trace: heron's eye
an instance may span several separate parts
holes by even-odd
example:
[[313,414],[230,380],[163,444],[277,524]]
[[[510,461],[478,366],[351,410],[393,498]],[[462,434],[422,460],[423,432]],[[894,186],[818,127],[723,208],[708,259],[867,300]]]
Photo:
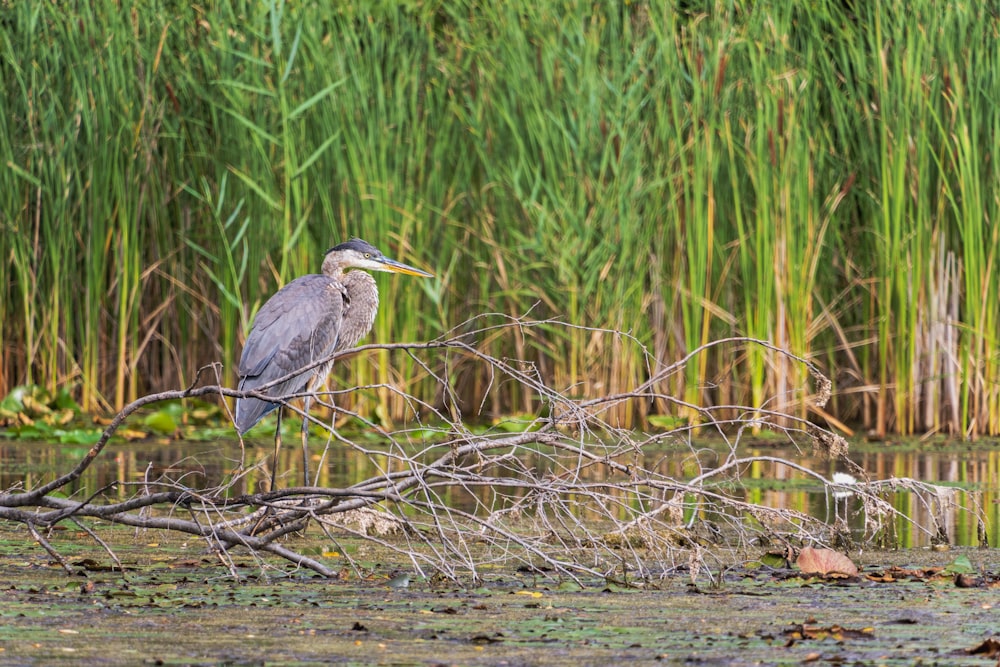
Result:
[[370,253],[365,253],[364,256],[366,259],[370,259],[371,255]]

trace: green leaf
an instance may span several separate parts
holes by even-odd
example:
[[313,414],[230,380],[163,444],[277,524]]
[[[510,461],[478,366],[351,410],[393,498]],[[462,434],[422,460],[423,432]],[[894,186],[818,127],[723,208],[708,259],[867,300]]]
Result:
[[280,143],[276,137],[251,121],[232,110],[228,109],[223,109],[223,111],[239,123],[249,129],[258,136],[262,137],[272,144],[277,145]]
[[670,415],[651,415],[647,418],[650,425],[660,430],[668,431],[685,426],[688,422],[687,418]]
[[73,429],[66,431],[61,431],[57,432],[57,438],[60,443],[71,444],[91,445],[97,442],[100,438],[101,432],[95,429]]
[[214,80],[212,83],[216,85],[224,86],[228,88],[236,89],[267,97],[273,97],[275,96],[273,92],[263,87],[251,85],[234,80]]
[[953,560],[949,565],[945,567],[945,571],[955,574],[971,574],[977,571],[968,557],[964,555],[960,555]]
[[37,188],[42,188],[42,182],[30,173],[11,161],[8,161],[6,164],[16,175],[28,181]]
[[161,434],[172,434],[177,430],[178,426],[176,421],[168,409],[162,409],[155,412],[149,415],[143,420],[143,424],[150,429]]
[[280,203],[264,191],[262,187],[248,175],[231,165],[228,169],[233,173],[261,198],[267,205],[276,211],[281,211],[282,207]]
[[328,96],[331,92],[345,83],[346,78],[337,81],[327,86],[306,100],[290,112],[288,119],[291,120],[296,118],[312,107],[324,98]]
[[302,25],[300,21],[297,29],[287,61],[286,66],[281,79],[282,83],[286,82],[291,73],[298,50],[302,34]]
[[61,410],[71,410],[77,413],[81,411],[81,407],[73,398],[69,391],[66,387],[63,387],[58,390],[54,399],[51,404],[54,409]]
[[339,132],[331,136],[306,159],[299,167],[293,175],[293,178],[298,178],[317,160],[328,147],[336,141],[340,134]]
[[773,553],[766,553],[761,557],[759,562],[763,566],[773,568],[784,568],[788,567],[787,559],[781,555]]

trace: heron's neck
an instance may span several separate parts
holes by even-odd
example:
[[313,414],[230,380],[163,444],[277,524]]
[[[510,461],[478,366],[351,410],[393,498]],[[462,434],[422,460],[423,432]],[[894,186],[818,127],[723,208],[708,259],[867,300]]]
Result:
[[337,347],[343,349],[354,346],[371,331],[379,304],[379,297],[375,279],[368,273],[362,270],[354,270],[343,273],[337,277],[344,287],[347,293],[347,301],[342,325]]
[[321,269],[323,274],[329,276],[338,280],[342,280],[344,276],[344,267],[337,253],[330,253],[325,256]]

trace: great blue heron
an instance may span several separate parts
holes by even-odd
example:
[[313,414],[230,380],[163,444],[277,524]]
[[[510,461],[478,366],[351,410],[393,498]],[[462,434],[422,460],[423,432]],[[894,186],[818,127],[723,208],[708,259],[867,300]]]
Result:
[[[290,282],[270,298],[259,310],[244,347],[239,365],[239,390],[251,391],[285,376],[291,376],[263,391],[268,396],[280,397],[308,390],[305,399],[302,435],[304,479],[309,485],[307,433],[310,396],[327,378],[333,361],[307,370],[302,369],[337,352],[353,347],[371,330],[379,306],[379,295],[374,277],[364,271],[347,271],[355,268],[427,277],[431,274],[388,258],[366,241],[354,238],[328,250],[322,265],[322,273],[302,276]],[[280,441],[281,403],[249,397],[236,400],[235,423],[240,434],[245,433],[271,411],[279,408],[272,473],[272,489]]]

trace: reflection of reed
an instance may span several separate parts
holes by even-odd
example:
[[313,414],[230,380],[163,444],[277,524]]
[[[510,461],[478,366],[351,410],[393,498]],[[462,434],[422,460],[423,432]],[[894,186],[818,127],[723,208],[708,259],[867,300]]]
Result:
[[[899,511],[919,523],[931,526],[939,516],[950,541],[958,545],[975,545],[979,543],[977,534],[978,528],[975,519],[960,509],[976,504],[983,509],[987,523],[987,532],[993,534],[1000,526],[1000,505],[997,501],[1000,490],[1000,455],[994,450],[968,450],[959,452],[937,451],[901,451],[886,450],[860,453],[855,460],[872,475],[872,479],[909,478],[958,487],[953,497],[934,502],[925,502],[911,493],[895,493],[892,502]],[[901,546],[928,546],[929,540],[923,535],[905,531],[900,533]]]
[[[995,450],[927,451],[885,449],[855,453],[852,457],[875,480],[907,478],[956,487],[954,493],[933,498],[902,490],[888,492],[885,499],[898,511],[920,526],[941,526],[953,545],[979,545],[978,524],[969,509],[978,505],[984,513],[990,538],[1000,526],[1000,452]],[[578,465],[578,460],[566,461],[551,451],[538,450],[484,468],[478,472],[491,483],[441,487],[439,500],[460,511],[484,515],[514,508],[527,515],[545,510],[543,498],[529,498],[530,486],[516,482],[526,475],[558,481],[560,475],[573,475],[573,482],[587,493],[601,496],[602,504],[568,501],[577,521],[628,520],[637,509],[655,509],[671,499],[641,484],[630,486],[625,475],[605,465]],[[127,444],[110,447],[112,455],[99,459],[65,490],[78,497],[104,488],[109,499],[121,500],[134,494],[136,483],[181,483],[192,488],[215,488],[230,480],[239,466],[239,448],[235,443],[172,443],[164,445]],[[826,521],[834,515],[832,494],[793,468],[766,460],[756,460],[746,469],[712,483],[729,485],[726,493],[744,501],[777,509],[788,509]],[[81,458],[88,450],[76,445],[7,443],[0,446],[0,489],[37,485],[51,479],[70,462]],[[319,467],[319,486],[341,489],[377,476],[402,470],[407,464],[404,456],[372,455],[336,443],[323,452],[315,452],[313,464]],[[645,452],[636,463],[663,480],[687,481],[721,464],[726,452],[674,447]],[[269,478],[270,445],[246,449],[246,470],[229,491],[230,495],[250,493]],[[928,546],[932,538],[900,518],[894,527],[900,547]],[[289,448],[281,452],[279,484],[293,483],[301,477],[299,453]],[[769,448],[765,453],[778,458],[786,456],[809,469],[833,473],[832,464],[819,457]],[[856,536],[864,534],[864,520],[856,499],[847,499],[850,527]]]

